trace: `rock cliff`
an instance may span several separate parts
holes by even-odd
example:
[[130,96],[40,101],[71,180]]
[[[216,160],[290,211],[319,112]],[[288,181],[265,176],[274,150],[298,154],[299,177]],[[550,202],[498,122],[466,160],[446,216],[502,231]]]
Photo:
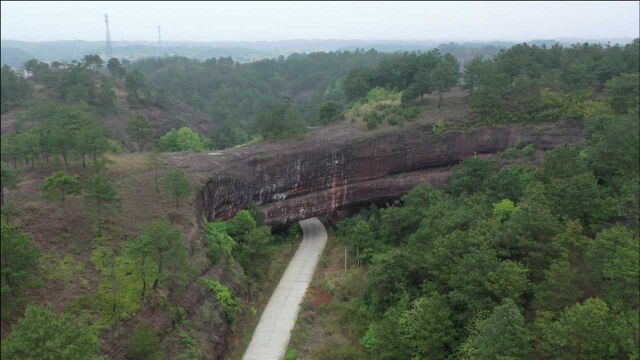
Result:
[[325,215],[342,208],[397,199],[419,183],[429,182],[437,186],[445,183],[453,165],[471,156],[485,156],[500,152],[509,147],[520,147],[532,143],[538,150],[545,150],[564,144],[582,140],[582,128],[562,124],[550,125],[487,127],[450,131],[440,138],[433,135],[428,125],[410,127],[403,130],[372,135],[344,134],[333,137],[312,136],[306,140],[264,145],[205,155],[194,154],[175,157],[169,161],[200,176],[202,183],[198,196],[197,205],[207,218],[228,219],[240,209],[255,204],[263,208],[266,224],[277,226],[314,216]]

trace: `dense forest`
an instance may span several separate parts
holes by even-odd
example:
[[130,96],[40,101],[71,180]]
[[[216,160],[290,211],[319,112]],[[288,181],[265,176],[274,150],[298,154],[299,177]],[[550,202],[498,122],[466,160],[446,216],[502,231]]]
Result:
[[[617,114],[610,110],[587,118],[587,140],[584,146],[567,146],[545,152],[542,166],[533,161],[533,149],[509,149],[498,159],[471,158],[456,167],[446,189],[438,190],[426,185],[416,188],[391,207],[363,209],[358,215],[341,221],[336,231],[339,241],[350,250],[352,267],[333,287],[336,296],[333,305],[346,335],[359,343],[336,348],[329,346],[317,354],[317,358],[371,358],[380,359],[441,358],[489,359],[504,358],[531,359],[537,358],[624,359],[638,357],[640,256],[638,225],[640,194],[638,190],[638,103]],[[365,276],[355,263],[365,268]]]
[[[228,57],[200,60],[174,56],[128,61],[91,55],[75,62],[28,60],[24,65],[27,76],[2,66],[2,358],[94,358],[113,347],[127,358],[198,358],[209,349],[200,330],[215,324],[229,334],[257,314],[258,299],[269,287],[300,235],[298,226],[272,233],[257,207],[241,210],[228,222],[193,219],[194,181],[181,169],[164,166],[169,153],[222,149],[254,142],[301,138],[316,127],[358,126],[364,132],[404,126],[421,119],[431,125],[435,136],[475,126],[569,122],[585,128],[585,142],[540,153],[532,147],[512,148],[491,159],[472,157],[455,167],[445,189],[418,186],[399,201],[384,207],[372,206],[338,222],[334,230],[338,243],[347,247],[351,266],[335,283],[325,285],[332,299],[325,311],[330,312],[345,343],[317,348],[310,356],[321,359],[420,359],[424,358],[513,359],[626,359],[639,357],[639,172],[640,40],[627,45],[576,44],[571,47],[521,44],[481,57],[474,48],[385,53],[374,50],[321,52],[239,63]],[[213,311],[202,314],[202,323],[192,324],[178,300],[200,291],[209,296],[205,302],[225,314],[221,323]],[[453,92],[462,93],[469,112],[455,122],[426,118],[425,111],[450,107],[443,98]],[[162,334],[142,317],[157,313],[169,330]],[[43,306],[49,294],[57,307]]]

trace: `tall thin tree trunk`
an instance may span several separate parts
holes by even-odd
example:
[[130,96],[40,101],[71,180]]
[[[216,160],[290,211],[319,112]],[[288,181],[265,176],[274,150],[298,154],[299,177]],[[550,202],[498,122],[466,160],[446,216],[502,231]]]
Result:
[[146,279],[144,271],[142,271],[142,280],[143,286],[141,295],[141,299],[144,299],[146,290]]
[[86,168],[85,153],[83,151],[82,155],[82,159],[83,167],[84,170]]
[[158,262],[158,273],[153,285],[153,289],[156,289],[158,285],[159,281],[159,277],[160,277],[162,272],[163,258],[161,255]]
[[69,167],[69,165],[67,160],[66,153],[64,150],[62,153],[65,164],[68,169]]
[[159,186],[157,170],[157,164],[154,164],[154,168],[155,182],[155,186],[156,194],[159,194]]

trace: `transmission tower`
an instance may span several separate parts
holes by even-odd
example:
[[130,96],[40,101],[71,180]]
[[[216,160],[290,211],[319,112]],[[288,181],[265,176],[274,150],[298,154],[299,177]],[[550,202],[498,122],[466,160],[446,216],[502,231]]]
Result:
[[105,14],[106,36],[106,55],[108,59],[112,59],[112,45],[111,41],[109,25],[108,14]]
[[162,48],[161,28],[162,28],[160,24],[157,28],[158,34],[158,47]]

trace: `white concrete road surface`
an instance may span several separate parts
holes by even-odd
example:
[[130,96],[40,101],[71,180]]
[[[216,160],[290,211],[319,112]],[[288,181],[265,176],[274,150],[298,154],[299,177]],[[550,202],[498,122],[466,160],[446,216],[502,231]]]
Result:
[[303,239],[267,305],[254,332],[252,339],[243,357],[244,360],[279,360],[284,357],[305,293],[313,277],[316,267],[327,241],[327,233],[322,223],[316,218],[299,221],[303,231]]

